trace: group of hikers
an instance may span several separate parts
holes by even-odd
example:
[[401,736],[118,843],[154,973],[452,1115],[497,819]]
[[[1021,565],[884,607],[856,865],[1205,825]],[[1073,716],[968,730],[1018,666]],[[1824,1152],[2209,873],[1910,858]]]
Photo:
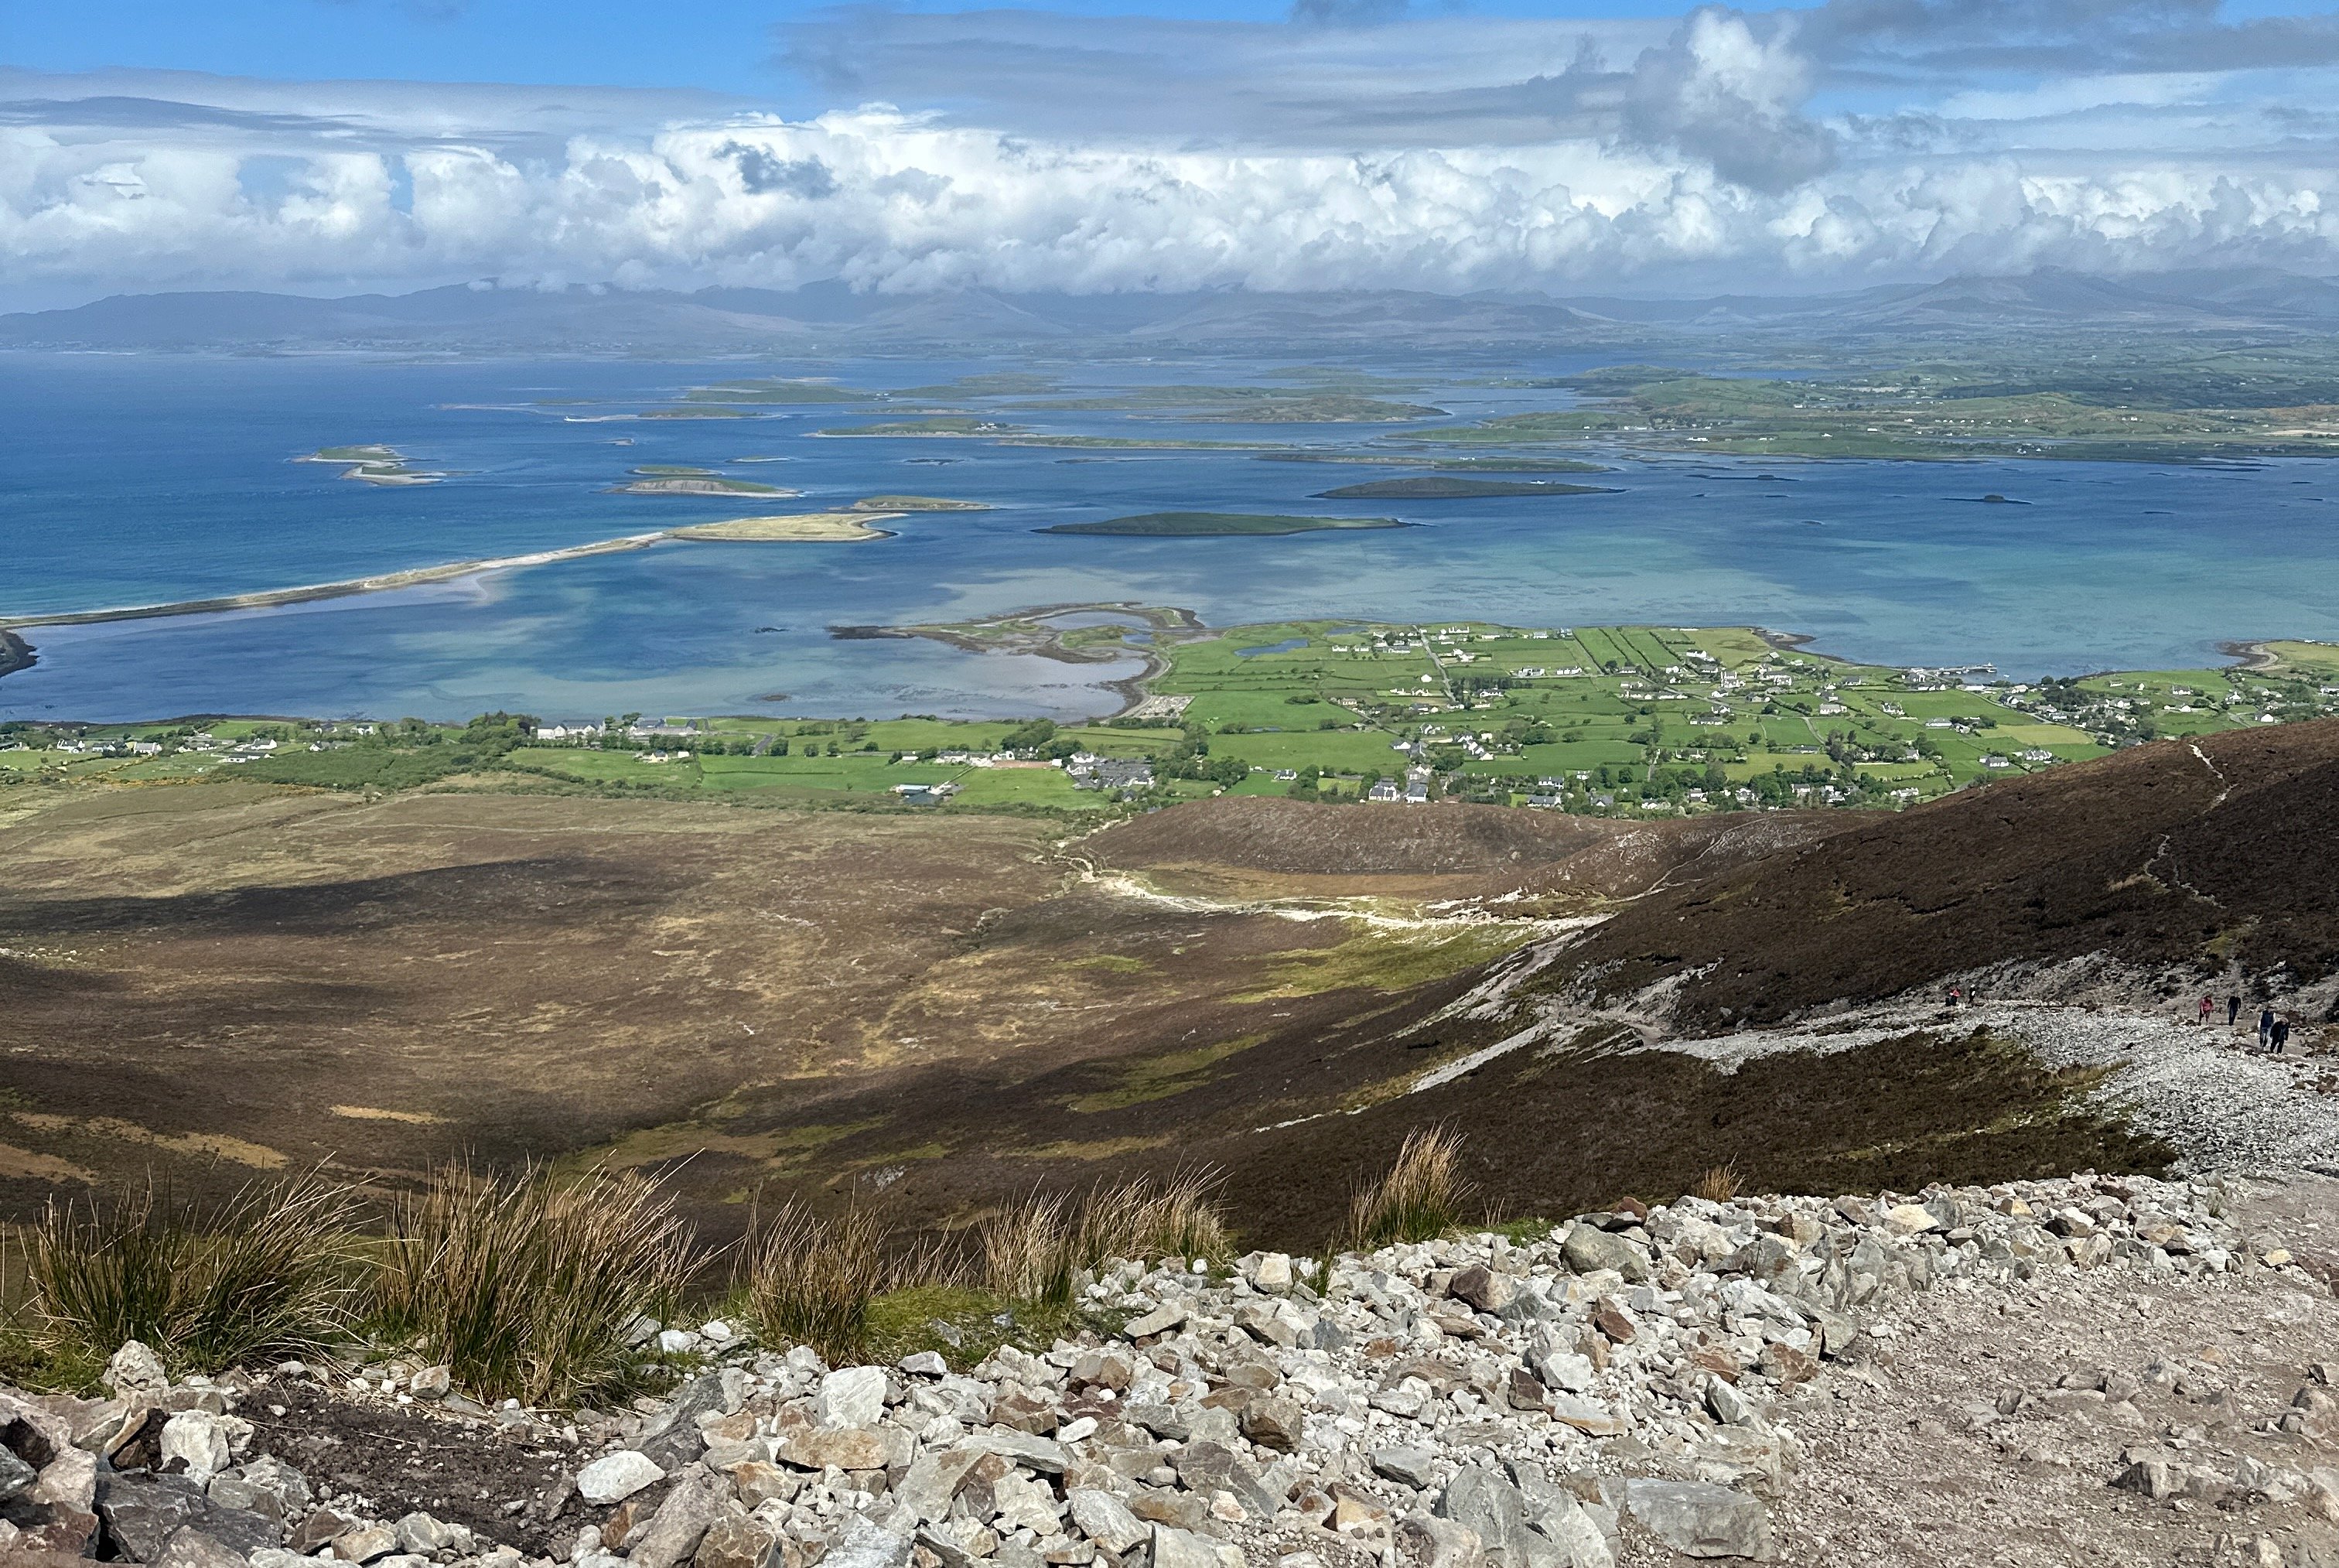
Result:
[[[2269,1005],[2260,1009],[2257,1020],[2257,1050],[2278,1054],[2284,1051],[2293,1030],[2289,1017],[2277,1014]],[[1944,1001],[1951,1009],[1980,1004],[1983,999],[1979,991],[1952,983],[1946,988]],[[2213,995],[2204,994],[2198,1001],[2196,1025],[2213,1024],[2216,1003]],[[2237,992],[2226,998],[2226,1027],[2235,1029],[2245,1003]]]
[[[2280,1053],[2287,1044],[2292,1027],[2290,1020],[2267,1006],[2261,1008],[2257,1020],[2258,1050]],[[2239,994],[2230,994],[2226,1001],[2226,1026],[2236,1029],[2244,1003]],[[2216,1006],[2214,996],[2204,994],[2199,1001],[2196,1023],[2206,1025],[2213,1021]]]

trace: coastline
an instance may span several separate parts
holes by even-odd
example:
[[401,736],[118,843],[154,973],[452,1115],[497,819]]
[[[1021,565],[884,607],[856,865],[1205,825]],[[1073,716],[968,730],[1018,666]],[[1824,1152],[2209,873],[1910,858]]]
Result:
[[[828,635],[834,640],[926,639],[965,652],[1024,654],[1074,665],[1105,664],[1134,655],[1144,666],[1132,676],[1099,683],[1100,688],[1114,692],[1121,705],[1104,720],[1125,716],[1150,695],[1150,683],[1169,669],[1169,659],[1153,646],[1123,644],[1093,651],[1068,646],[1061,639],[1066,629],[1043,624],[1063,615],[1109,613],[1140,620],[1157,635],[1196,633],[1209,629],[1196,613],[1182,606],[1150,606],[1125,600],[1054,604],[1011,611],[960,626],[831,625]],[[1016,623],[1041,623],[1037,633],[1007,630]],[[989,627],[997,631],[989,640],[976,634]]]
[[391,590],[485,573],[644,548],[671,537],[672,530],[662,530],[544,551],[414,568],[339,581],[205,598],[83,611],[0,617],[0,634],[44,626],[70,626],[245,610]]

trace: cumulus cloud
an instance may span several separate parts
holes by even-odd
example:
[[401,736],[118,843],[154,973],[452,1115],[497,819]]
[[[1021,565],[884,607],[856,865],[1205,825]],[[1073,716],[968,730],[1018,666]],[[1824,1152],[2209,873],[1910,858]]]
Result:
[[[861,106],[788,116],[702,95],[388,84],[257,84],[124,74],[81,80],[0,72],[0,279],[49,295],[181,287],[400,287],[487,277],[517,283],[786,287],[837,278],[863,290],[1551,289],[1830,284],[2052,264],[2110,271],[2251,261],[2327,273],[2339,266],[2337,73],[2307,58],[2256,70],[2135,68],[2150,22],[2218,41],[2235,31],[2194,0],[2041,0],[1993,42],[1935,0],[1835,0],[1813,12],[1764,15],[1711,5],[1672,22],[1598,24],[1410,18],[1364,27],[854,13],[789,34],[790,55],[825,95]],[[1939,61],[1981,46],[2068,52],[2091,27],[2105,35],[2087,77],[1942,68]]]

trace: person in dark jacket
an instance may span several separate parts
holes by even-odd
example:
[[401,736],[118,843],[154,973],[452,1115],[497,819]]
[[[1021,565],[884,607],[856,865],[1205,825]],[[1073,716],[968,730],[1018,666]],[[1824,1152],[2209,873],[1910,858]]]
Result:
[[2272,1008],[2263,1008],[2259,1016],[2258,1026],[2259,1046],[2262,1050],[2271,1049],[2273,1033],[2276,1020]]

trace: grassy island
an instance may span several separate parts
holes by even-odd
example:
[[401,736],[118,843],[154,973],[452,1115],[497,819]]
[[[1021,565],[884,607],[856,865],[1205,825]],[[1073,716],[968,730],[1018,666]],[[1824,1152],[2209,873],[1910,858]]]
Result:
[[1178,511],[1143,514],[1094,522],[1064,524],[1035,530],[1040,533],[1168,537],[1280,536],[1312,531],[1390,528],[1409,526],[1394,518],[1347,518]]
[[613,488],[611,494],[707,497],[738,496],[765,498],[792,498],[802,492],[758,482],[735,479],[702,472],[659,475],[639,478]]
[[1368,481],[1317,493],[1317,498],[1363,499],[1460,499],[1497,497],[1588,495],[1619,493],[1612,488],[1552,481],[1495,480],[1438,475]]
[[682,396],[689,403],[746,404],[803,404],[854,402],[873,400],[875,394],[827,382],[775,378],[763,378],[725,381],[689,389]]
[[672,530],[669,537],[688,541],[822,542],[856,542],[893,537],[888,531],[872,526],[873,522],[899,515],[886,512],[834,511],[738,518],[723,522],[686,527]]
[[988,504],[957,499],[906,495],[889,494],[864,498],[853,503],[849,509],[859,512],[892,512],[895,513],[983,511],[992,509]]
[[861,426],[828,428],[814,432],[817,436],[832,438],[962,438],[1022,434],[1024,427],[971,416],[934,416]]

